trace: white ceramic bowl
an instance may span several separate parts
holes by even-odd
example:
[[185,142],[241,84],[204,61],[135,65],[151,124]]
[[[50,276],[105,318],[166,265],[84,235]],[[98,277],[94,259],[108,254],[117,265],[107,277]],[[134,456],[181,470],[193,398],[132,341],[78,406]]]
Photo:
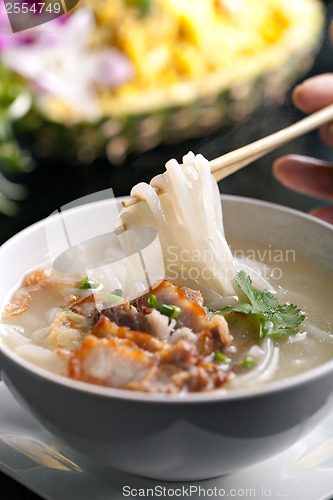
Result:
[[[333,360],[302,375],[269,386],[255,393],[237,392],[222,395],[217,393],[191,394],[182,399],[170,396],[139,393],[85,384],[52,374],[21,359],[3,344],[0,350],[0,362],[2,378],[15,396],[50,432],[93,460],[123,471],[158,479],[171,480],[194,480],[208,478],[235,471],[263,460],[289,447],[307,433],[333,408]],[[262,244],[296,249],[333,272],[333,227],[299,212],[268,203],[226,195],[224,199],[224,215],[227,238],[241,234],[244,239],[253,238]],[[4,244],[0,250],[0,305],[8,299],[8,291],[13,289],[26,271],[41,264],[45,258],[46,248],[45,227],[47,220],[29,227]],[[73,209],[69,214],[74,219],[82,217],[85,221],[92,210],[103,224],[105,212],[113,201],[106,201]]]

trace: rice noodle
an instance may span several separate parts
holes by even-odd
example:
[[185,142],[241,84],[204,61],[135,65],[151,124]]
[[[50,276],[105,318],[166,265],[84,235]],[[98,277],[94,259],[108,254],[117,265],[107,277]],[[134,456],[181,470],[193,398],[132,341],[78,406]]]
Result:
[[9,333],[10,335],[14,332],[15,333],[22,334],[24,333],[24,329],[22,326],[16,325],[8,325],[4,323],[0,323],[0,337],[3,338],[5,338]]
[[[126,227],[142,225],[153,227],[158,233],[163,253],[166,278],[173,282],[200,290],[204,296],[206,304],[212,307],[220,305],[222,297],[229,297],[229,304],[237,299],[238,290],[235,280],[237,272],[245,265],[255,285],[262,288],[273,289],[257,272],[252,272],[247,263],[243,264],[234,258],[225,237],[223,224],[220,194],[217,184],[210,172],[209,162],[201,155],[195,155],[191,152],[183,157],[183,164],[179,164],[174,158],[166,163],[166,171],[152,179],[149,185],[145,183],[138,183],[130,193],[140,198],[142,202],[122,210],[120,217],[122,222]],[[160,189],[162,193],[159,197],[153,187]]]
[[9,347],[14,350],[21,345],[26,345],[32,341],[25,336],[24,335],[24,328],[20,326],[16,325],[12,325],[0,324],[0,337],[3,343]]
[[16,346],[15,351],[18,355],[36,365],[46,369],[55,373],[62,373],[66,362],[66,358],[58,354],[40,346],[27,343]]

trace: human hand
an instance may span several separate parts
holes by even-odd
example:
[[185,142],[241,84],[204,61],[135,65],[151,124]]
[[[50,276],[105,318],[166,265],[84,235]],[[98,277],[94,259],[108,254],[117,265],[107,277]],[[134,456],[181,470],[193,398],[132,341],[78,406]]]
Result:
[[[273,172],[276,178],[286,186],[301,193],[305,194],[333,202],[333,164],[308,157],[296,155],[287,155],[276,160],[273,166]],[[332,103],[333,103],[333,73],[319,75],[311,78],[296,87],[293,93],[293,101],[296,107],[307,113],[312,113]],[[333,206],[323,206],[310,211],[311,214],[333,224]],[[333,123],[329,123],[320,128],[319,132],[321,140],[327,145],[333,148]],[[333,42],[333,22],[330,29],[331,38]]]

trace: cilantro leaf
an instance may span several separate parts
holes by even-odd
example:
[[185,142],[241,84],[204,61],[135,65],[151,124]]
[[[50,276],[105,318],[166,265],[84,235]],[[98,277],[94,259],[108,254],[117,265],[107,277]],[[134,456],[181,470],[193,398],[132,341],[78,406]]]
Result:
[[236,282],[238,286],[247,296],[252,305],[259,311],[264,312],[264,313],[270,310],[275,310],[279,306],[279,302],[277,300],[269,291],[265,290],[261,291],[256,288],[252,285],[252,281],[250,277],[244,271],[240,271],[237,275]]
[[228,314],[234,312],[240,312],[246,314],[251,314],[253,309],[253,308],[250,304],[244,303],[237,303],[237,304],[225,307],[221,312],[223,312],[223,314]]
[[252,285],[252,279],[242,270],[237,275],[236,282],[239,288],[245,293],[251,304],[243,303],[237,304],[225,308],[218,313],[223,314],[229,314],[233,312],[240,312],[249,315],[256,316],[259,324],[259,336],[261,338],[267,335],[274,336],[279,336],[294,335],[299,332],[298,327],[305,317],[295,305],[289,304],[281,305],[275,297],[267,290],[260,291]]

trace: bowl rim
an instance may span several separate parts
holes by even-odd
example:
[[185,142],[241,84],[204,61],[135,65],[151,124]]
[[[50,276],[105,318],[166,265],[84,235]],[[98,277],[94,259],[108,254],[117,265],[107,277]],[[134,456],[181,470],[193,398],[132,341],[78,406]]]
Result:
[[[47,370],[21,357],[3,343],[0,336],[0,357],[5,356],[20,367],[28,371],[37,378],[41,378],[55,384],[59,384],[69,389],[110,399],[116,399],[146,403],[172,404],[213,403],[225,403],[238,400],[243,400],[267,396],[302,386],[315,381],[331,373],[333,378],[333,359],[307,371],[269,384],[255,389],[220,389],[204,392],[181,394],[149,393],[101,386],[71,379],[65,376]],[[221,199],[249,205],[261,206],[296,216],[309,222],[324,227],[333,233],[333,225],[304,212],[275,203],[248,197],[221,194]],[[27,235],[43,226],[49,218],[44,218],[17,233],[0,246],[0,259],[2,250],[8,248]],[[110,203],[120,202],[126,197],[117,197],[93,202],[67,209],[71,212],[79,211],[91,205],[95,206]]]

